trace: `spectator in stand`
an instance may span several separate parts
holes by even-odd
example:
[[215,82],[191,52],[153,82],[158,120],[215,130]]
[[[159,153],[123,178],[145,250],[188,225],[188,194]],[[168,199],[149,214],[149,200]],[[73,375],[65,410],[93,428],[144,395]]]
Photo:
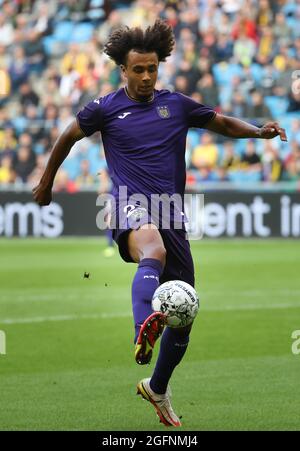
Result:
[[253,91],[256,87],[256,83],[251,70],[251,65],[244,65],[241,69],[241,71],[238,78],[239,78],[239,84],[236,86],[238,90],[242,93],[248,103],[251,91]]
[[79,87],[78,81],[80,80],[80,74],[75,70],[71,67],[70,67],[67,73],[64,74],[61,79],[60,82],[59,92],[64,102],[69,101],[71,104],[71,97],[72,95],[74,99],[74,93],[76,93],[76,97],[79,99],[81,93]]
[[12,127],[8,127],[4,129],[2,134],[0,134],[0,159],[4,156],[8,156],[13,157],[17,149],[18,144],[16,135],[15,134],[14,130]]
[[259,156],[256,151],[256,144],[254,140],[249,139],[246,143],[246,147],[245,152],[242,157],[241,160],[241,167],[246,171],[257,172],[261,172],[262,167],[261,164],[261,160]]
[[200,56],[206,57],[210,59],[211,63],[214,63],[216,60],[216,47],[217,43],[215,33],[213,28],[210,28],[205,34],[202,38],[203,38],[200,44],[199,53]]
[[262,72],[260,80],[260,85],[264,96],[269,96],[273,94],[274,88],[276,84],[276,80],[278,76],[278,72],[273,64],[268,64],[264,66],[263,67]]
[[26,58],[24,50],[21,46],[17,46],[13,51],[13,57],[12,62],[9,69],[9,73],[12,85],[12,92],[14,93],[18,92],[20,85],[28,80],[29,76],[30,68],[28,61]]
[[232,27],[230,21],[230,19],[228,15],[224,13],[221,13],[220,18],[218,21],[218,23],[216,25],[219,33],[219,37],[224,36],[226,36],[230,41],[230,35]]
[[12,45],[14,41],[14,30],[13,26],[11,22],[6,15],[1,10],[0,12],[0,45],[3,45],[4,47],[8,47]]
[[206,74],[207,73],[211,73],[212,69],[211,63],[208,57],[206,57],[200,56],[197,62],[197,68],[199,71],[199,78]]
[[241,38],[241,36],[243,36],[248,39],[250,39],[256,43],[258,39],[258,36],[255,21],[243,12],[239,13],[238,13],[232,27],[232,37],[234,41]]
[[181,75],[177,75],[175,78],[174,83],[174,90],[180,92],[185,95],[190,95],[190,90],[188,80],[185,76]]
[[[274,66],[278,72],[278,76],[276,82],[276,88],[280,89],[282,94],[280,95],[285,96],[287,95],[291,85],[291,81],[293,80],[293,72],[295,68],[293,61],[290,55],[288,46],[280,46],[278,53],[275,57],[273,61]],[[274,90],[274,94],[277,95],[275,88]]]
[[9,116],[8,111],[6,108],[2,107],[0,107],[0,133],[1,131],[3,132],[5,128],[13,127],[12,126],[12,121],[10,117]]
[[79,108],[83,107],[85,105],[89,102],[91,98],[95,99],[100,97],[100,84],[99,80],[94,77],[91,76],[86,78],[84,87],[82,91],[82,93],[79,99]]
[[298,79],[293,82],[291,91],[289,95],[289,104],[287,110],[287,112],[295,112],[300,111],[300,79]]
[[23,132],[19,137],[18,143],[20,146],[24,146],[30,148],[32,147],[33,141],[32,135],[27,132]]
[[53,21],[51,16],[50,13],[50,5],[45,2],[39,2],[37,5],[36,11],[32,25],[32,28],[34,32],[38,33],[39,37],[43,37],[51,34],[52,30]]
[[9,46],[7,47],[5,44],[1,43],[1,39],[0,41],[0,63],[2,68],[8,68],[12,59],[12,55],[11,52],[8,52],[8,48],[11,48],[11,46]]
[[99,39],[100,43],[105,43],[107,40],[109,36],[114,30],[119,28],[122,24],[122,16],[119,10],[115,9],[117,10],[112,10],[108,16],[107,20],[102,23],[99,27],[97,34],[97,38]]
[[205,103],[203,101],[202,95],[199,92],[195,91],[197,92],[193,92],[191,95],[191,98],[199,103],[203,103],[201,104]]
[[36,158],[36,165],[34,169],[28,177],[27,181],[30,186],[33,187],[37,184],[40,179],[45,169],[48,159],[48,155],[43,154],[39,154]]
[[177,72],[177,76],[182,76],[186,78],[188,86],[188,95],[190,95],[194,90],[195,92],[196,85],[199,79],[199,71],[197,67],[193,66],[192,62],[187,60],[188,59],[183,59],[179,64],[179,69]]
[[101,97],[106,95],[113,91],[113,85],[108,82],[104,82],[100,87],[100,91],[99,96]]
[[41,117],[40,117],[38,108],[32,104],[28,104],[24,109],[25,113],[24,114],[25,117],[27,122],[26,125],[26,132],[32,137],[33,141],[36,141],[40,139],[43,135],[45,127],[45,123],[41,121]]
[[[298,37],[294,42],[293,44],[294,48],[293,50],[296,68],[297,67],[299,66],[300,56],[300,37]],[[288,40],[289,44],[291,44],[290,41],[289,42]]]
[[32,29],[27,33],[26,43],[25,41],[24,45],[25,55],[27,59],[29,66],[29,70],[37,72],[39,75],[45,69],[47,62],[47,57],[42,40],[40,38],[40,34]]
[[210,168],[210,169],[214,168],[217,164],[218,158],[218,148],[213,139],[213,137],[210,133],[204,132],[200,139],[200,143],[194,149],[192,156],[191,161],[194,167],[198,169],[204,167]]
[[68,125],[72,122],[73,118],[73,115],[71,107],[67,106],[63,106],[59,111],[58,121],[57,125],[58,127],[59,133],[62,133],[64,129],[66,129]]
[[36,163],[35,156],[33,152],[29,147],[25,146],[20,146],[14,158],[13,163],[14,179],[18,182],[26,183],[30,174],[32,173],[35,167]]
[[38,106],[40,101],[39,97],[35,91],[33,89],[29,81],[27,81],[20,85],[20,101],[22,105],[22,106],[26,106],[29,104],[31,104],[35,106]]
[[291,141],[290,144],[291,150],[285,160],[284,165],[286,171],[286,175],[288,180],[299,180],[300,178],[300,145],[295,141]]
[[272,57],[275,53],[274,42],[273,31],[271,27],[267,26],[266,26],[262,28],[262,34],[260,38],[255,58],[257,62],[262,64],[263,65],[269,64],[271,62],[272,58]]
[[199,93],[201,94],[202,100],[204,104],[210,105],[216,107],[219,103],[219,95],[218,88],[215,83],[212,74],[206,72],[197,84],[197,88]]
[[93,188],[95,185],[95,178],[91,175],[90,170],[90,164],[88,160],[84,159],[80,161],[80,172],[78,176],[76,177],[75,182],[78,188],[78,189],[85,188]]
[[245,113],[246,117],[253,120],[254,123],[259,125],[272,118],[272,115],[269,109],[264,103],[262,94],[258,91],[254,90],[251,94],[251,103],[246,106]]
[[181,28],[189,28],[194,36],[197,36],[199,27],[198,28],[199,16],[199,9],[197,8],[191,8],[193,9],[186,8],[182,8],[181,15],[180,13]]
[[231,106],[231,112],[233,116],[241,118],[246,118],[246,113],[247,105],[244,96],[238,91],[236,91],[233,95]]
[[220,34],[217,40],[215,51],[215,59],[216,63],[220,62],[221,61],[227,61],[232,57],[233,53],[233,45],[229,38],[227,34]]
[[252,39],[247,36],[246,32],[242,29],[239,33],[238,37],[235,42],[234,44],[233,53],[235,58],[237,62],[243,65],[249,65],[252,61],[256,53],[256,47],[255,43]]
[[267,182],[271,182],[273,183],[277,182],[281,179],[283,167],[282,162],[279,156],[278,150],[276,148],[273,143],[265,141],[264,144],[264,149],[262,157],[262,170],[263,180]]
[[212,2],[207,2],[207,4],[204,10],[202,9],[199,19],[199,30],[203,36],[212,26],[215,30],[219,23],[222,23],[223,27],[227,25],[225,20],[223,19],[225,18],[222,19],[223,14],[217,6],[217,5]]
[[64,75],[70,73],[70,71],[74,71],[80,76],[84,75],[87,71],[89,62],[89,56],[85,52],[81,50],[80,45],[76,43],[71,43],[68,52],[64,56],[61,62],[61,74]]
[[239,168],[240,164],[240,158],[238,154],[237,154],[235,150],[234,143],[231,141],[225,141],[223,145],[223,158],[222,158],[220,166],[226,170],[226,172],[230,170],[235,170]]
[[10,78],[8,72],[4,69],[0,68],[0,107],[4,106],[8,101],[9,99],[11,89],[10,88]]
[[54,184],[53,189],[54,192],[66,192],[71,194],[75,193],[79,190],[78,189],[75,182],[69,178],[68,172],[63,169],[61,167],[57,173]]
[[291,130],[290,139],[291,141],[295,140],[299,145],[300,143],[300,118],[298,119],[296,119],[292,120],[291,125]]
[[259,0],[259,6],[256,19],[258,26],[262,27],[272,25],[273,21],[273,12],[270,6],[270,4],[269,0]]
[[44,119],[45,123],[44,125],[46,130],[50,130],[53,127],[57,126],[58,120],[58,115],[59,111],[58,107],[54,104],[52,103],[48,103],[50,104],[47,104],[44,110]]
[[202,182],[216,182],[218,178],[216,173],[213,171],[207,166],[204,165],[199,167],[196,176],[197,181],[201,183]]
[[27,39],[27,34],[28,32],[31,28],[29,21],[29,15],[26,13],[20,13],[15,16],[15,21],[14,40],[14,44],[18,45],[23,46]]
[[44,130],[42,135],[38,140],[34,146],[34,149],[37,154],[47,154],[48,150],[53,146],[59,135],[59,130],[57,126],[54,126],[48,130]]
[[0,185],[3,184],[7,184],[11,183],[13,178],[12,169],[12,161],[11,157],[7,155],[0,159]]
[[53,126],[49,131],[48,135],[49,143],[49,148],[48,146],[47,150],[53,146],[59,135],[60,134],[58,126]]
[[56,105],[62,105],[64,104],[66,100],[61,94],[59,88],[60,83],[60,79],[53,75],[46,78],[43,83],[44,85],[45,92],[40,94],[43,96],[41,97],[44,104],[45,105],[49,103],[53,103]]
[[178,38],[180,30],[180,23],[179,16],[174,6],[171,5],[166,7],[163,13],[162,17],[173,29],[175,37]]
[[282,12],[278,12],[275,17],[275,25],[273,26],[274,36],[279,45],[283,45],[290,41],[291,33],[292,33],[291,29],[286,21],[285,16]]
[[[186,46],[189,46],[191,42],[194,46],[196,39],[192,32],[189,28],[185,27],[182,27],[180,31],[180,36],[178,40],[177,49],[177,54],[180,55],[180,62],[184,57],[185,59],[185,50]],[[196,55],[195,48],[193,48],[193,59]]]

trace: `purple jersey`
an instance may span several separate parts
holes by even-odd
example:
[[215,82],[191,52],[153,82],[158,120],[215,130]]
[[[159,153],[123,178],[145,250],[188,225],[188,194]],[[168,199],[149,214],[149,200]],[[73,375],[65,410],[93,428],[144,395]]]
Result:
[[160,195],[164,193],[170,196],[176,193],[183,197],[186,178],[185,155],[186,138],[189,127],[202,127],[214,117],[215,113],[213,109],[198,103],[190,98],[179,93],[166,90],[155,90],[153,100],[146,102],[135,101],[128,97],[125,89],[122,88],[103,97],[90,102],[77,115],[79,126],[87,137],[98,131],[101,132],[104,149],[109,172],[113,185],[113,194],[117,197],[120,186],[126,186],[128,196],[138,193],[142,194],[149,198],[151,194]]
[[127,186],[128,194],[141,193],[148,195],[155,193],[159,194],[166,193],[170,195],[177,193],[183,195],[185,186],[185,153],[186,137],[189,127],[202,127],[216,114],[212,108],[202,105],[179,93],[166,90],[154,90],[154,99],[149,102],[134,101],[127,96],[125,90],[122,88],[117,91],[88,103],[77,115],[79,126],[87,137],[98,131],[101,132],[109,172],[115,189],[122,185]]

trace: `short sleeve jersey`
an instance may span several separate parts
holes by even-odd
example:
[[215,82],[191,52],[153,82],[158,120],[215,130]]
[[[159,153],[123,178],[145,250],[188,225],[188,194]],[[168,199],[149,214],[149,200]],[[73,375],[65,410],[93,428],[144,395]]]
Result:
[[201,104],[182,94],[165,90],[155,90],[153,100],[148,102],[140,102],[129,98],[124,88],[120,89],[101,98],[90,101],[77,115],[77,120],[82,131],[87,137],[100,130],[109,172],[113,185],[113,193],[116,195],[120,186],[126,186],[129,196],[136,193],[141,193],[148,197],[152,194],[165,194],[171,195],[177,193],[183,196],[185,187],[185,149],[187,132],[190,127],[204,127],[216,114],[212,108]]

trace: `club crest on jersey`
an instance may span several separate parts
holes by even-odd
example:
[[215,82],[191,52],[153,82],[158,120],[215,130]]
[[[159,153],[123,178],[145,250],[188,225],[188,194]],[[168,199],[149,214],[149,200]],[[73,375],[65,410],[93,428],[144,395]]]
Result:
[[158,106],[157,109],[158,114],[161,118],[165,119],[170,117],[170,112],[168,106]]

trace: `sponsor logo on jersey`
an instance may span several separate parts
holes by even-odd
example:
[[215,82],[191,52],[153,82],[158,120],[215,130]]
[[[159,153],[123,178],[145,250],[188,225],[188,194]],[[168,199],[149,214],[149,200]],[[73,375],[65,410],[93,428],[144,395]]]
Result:
[[118,118],[123,119],[127,117],[129,115],[133,113],[130,112],[126,112],[122,113],[122,114],[118,116]]

